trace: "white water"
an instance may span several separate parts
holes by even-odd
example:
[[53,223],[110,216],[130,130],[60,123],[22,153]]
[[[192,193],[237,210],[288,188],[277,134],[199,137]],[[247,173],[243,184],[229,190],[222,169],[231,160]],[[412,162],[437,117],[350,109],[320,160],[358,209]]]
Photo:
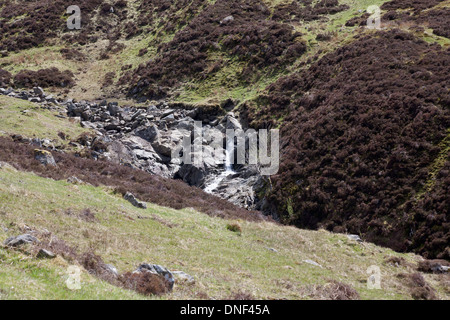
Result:
[[210,184],[205,187],[204,191],[208,193],[212,193],[220,184],[224,179],[230,175],[234,174],[236,172],[232,169],[234,154],[234,139],[229,141],[227,139],[227,145],[225,159],[225,171],[224,171],[213,180]]

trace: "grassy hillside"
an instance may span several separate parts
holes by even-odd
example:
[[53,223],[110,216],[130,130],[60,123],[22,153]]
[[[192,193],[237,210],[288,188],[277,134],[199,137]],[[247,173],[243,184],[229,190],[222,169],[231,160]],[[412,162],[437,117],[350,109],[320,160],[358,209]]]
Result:
[[[123,105],[149,106],[145,100],[166,100],[215,109],[231,98],[236,116],[254,128],[281,128],[281,165],[279,174],[270,178],[270,188],[257,191],[266,198],[264,211],[279,216],[286,227],[265,220],[259,212],[250,212],[183,184],[104,161],[96,161],[65,153],[53,152],[58,166],[50,169],[42,166],[34,159],[33,148],[15,134],[30,138],[50,139],[60,150],[74,151],[70,143],[89,131],[64,116],[65,110],[49,110],[26,101],[0,96],[0,160],[9,162],[0,166],[0,242],[13,235],[32,232],[45,244],[52,239],[70,253],[49,261],[35,258],[37,246],[25,246],[22,250],[0,247],[0,299],[12,299],[110,299],[149,298],[113,285],[83,270],[83,289],[77,292],[66,289],[67,266],[81,263],[73,257],[93,252],[122,272],[132,271],[143,261],[190,273],[196,280],[195,284],[180,284],[162,299],[212,299],[235,298],[290,299],[335,298],[354,288],[361,299],[449,298],[448,275],[421,274],[416,267],[421,258],[413,254],[402,254],[373,244],[350,241],[344,233],[357,234],[374,243],[403,252],[415,252],[427,258],[449,259],[450,225],[450,165],[449,132],[450,0],[174,0],[81,0],[82,30],[66,29],[68,0],[0,0],[0,86],[20,89],[41,86],[55,95],[83,100],[113,99]],[[367,269],[371,264],[382,268],[382,290],[366,289]],[[381,30],[368,30],[366,26],[368,5],[381,6]],[[137,209],[121,198],[126,191],[131,191],[141,200],[149,202],[148,210]],[[88,183],[75,185],[65,181],[73,174]],[[322,268],[304,261],[313,260]],[[300,230],[291,225],[315,231]]]
[[[1,242],[9,236],[37,230],[38,234],[51,233],[51,238],[62,240],[80,252],[93,250],[107,263],[113,264],[122,272],[133,270],[142,262],[162,264],[172,270],[182,270],[195,277],[197,283],[176,286],[172,293],[163,297],[168,299],[227,298],[237,294],[247,294],[256,298],[273,299],[299,299],[315,297],[314,292],[320,292],[320,286],[334,280],[348,284],[357,290],[362,299],[407,299],[411,297],[410,289],[397,274],[413,272],[419,257],[410,254],[404,255],[366,243],[358,243],[350,240],[344,235],[334,234],[324,231],[307,231],[266,222],[260,223],[213,218],[190,209],[175,210],[150,204],[147,210],[137,209],[107,189],[88,185],[76,185],[66,182],[42,178],[30,173],[19,172],[3,164],[0,170],[0,192]],[[113,287],[83,272],[82,290],[73,292],[64,287],[65,271],[70,262],[60,257],[54,260],[38,260],[31,255],[32,247],[23,251],[1,248],[0,294],[2,298],[15,299],[49,298],[53,299],[74,298],[102,298],[121,299],[138,297],[131,292]],[[372,265],[380,266],[382,274],[382,290],[367,290],[366,285],[366,269]],[[436,275],[426,275],[426,280],[437,289],[440,297],[449,298]],[[243,231],[239,234],[228,230],[227,224],[238,223]],[[386,261],[393,257],[404,259],[399,267]],[[81,214],[87,208],[95,218],[86,221]],[[323,268],[305,263],[309,259],[319,263]]]
[[[0,98],[0,135],[20,134],[28,138],[50,139],[54,142],[55,146],[67,144],[71,139],[75,139],[83,133],[89,133],[89,130],[81,127],[80,124],[68,119],[57,117],[62,115],[65,118],[65,111],[60,112],[47,110],[34,103],[1,95]],[[64,139],[57,133],[64,133]]]

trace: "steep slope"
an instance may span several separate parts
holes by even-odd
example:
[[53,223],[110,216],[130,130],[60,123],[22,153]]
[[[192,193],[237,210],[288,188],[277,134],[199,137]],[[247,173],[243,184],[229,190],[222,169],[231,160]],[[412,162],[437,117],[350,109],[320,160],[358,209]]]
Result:
[[[176,210],[151,204],[145,210],[134,207],[109,189],[85,184],[76,184],[39,177],[31,173],[20,172],[2,163],[0,170],[0,240],[23,233],[31,233],[41,240],[40,244],[25,246],[19,249],[0,247],[0,297],[6,299],[117,299],[142,298],[131,291],[114,287],[95,277],[95,263],[81,265],[73,256],[92,251],[106,263],[114,265],[120,273],[133,270],[142,262],[161,264],[171,270],[181,270],[194,277],[195,283],[177,283],[172,293],[164,295],[164,299],[213,299],[236,298],[283,299],[335,298],[387,299],[404,299],[419,298],[420,287],[410,286],[407,275],[417,274],[417,264],[423,259],[412,254],[401,254],[366,243],[356,242],[341,234],[332,234],[326,231],[310,231],[263,222],[236,221],[210,217],[191,209]],[[432,296],[448,300],[448,293],[445,289],[445,275],[419,273],[424,277]],[[72,265],[81,267],[81,290],[70,291],[64,283],[68,277],[67,268]],[[380,267],[382,290],[369,290],[366,283],[369,276],[366,271],[372,264]],[[59,254],[55,260],[36,259],[36,253],[41,246]],[[241,233],[231,232],[226,226],[239,223]],[[322,266],[313,265],[305,261],[314,261]],[[337,280],[341,286],[332,285]]]
[[392,30],[366,36],[325,56],[307,70],[281,79],[269,88],[269,93],[240,108],[252,127],[267,127],[281,125],[282,164],[278,175],[271,178],[271,189],[268,193],[270,207],[266,209],[280,214],[285,222],[302,227],[316,228],[321,226],[331,230],[362,234],[372,241],[399,250],[414,250],[428,257],[450,258],[448,245],[450,238],[448,187],[450,104],[448,71],[450,63],[450,51],[437,44],[429,44],[405,32]]

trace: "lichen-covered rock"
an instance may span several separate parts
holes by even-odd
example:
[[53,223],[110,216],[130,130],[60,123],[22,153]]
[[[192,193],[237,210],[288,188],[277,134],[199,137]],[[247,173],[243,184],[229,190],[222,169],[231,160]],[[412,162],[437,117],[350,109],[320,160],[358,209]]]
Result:
[[53,157],[51,153],[51,152],[45,150],[35,149],[34,152],[35,159],[39,161],[42,164],[46,166],[56,166],[56,162]]

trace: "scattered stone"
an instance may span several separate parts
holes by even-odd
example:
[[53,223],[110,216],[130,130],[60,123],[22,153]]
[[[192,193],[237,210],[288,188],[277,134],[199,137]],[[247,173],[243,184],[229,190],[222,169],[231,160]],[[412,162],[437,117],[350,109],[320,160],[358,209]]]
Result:
[[119,276],[119,272],[118,272],[117,268],[110,264],[106,264],[103,266],[104,268],[107,272],[115,277],[118,277]]
[[44,90],[40,87],[34,87],[33,90],[34,94],[40,97],[41,97],[45,95]]
[[56,257],[56,255],[52,252],[48,250],[44,249],[40,249],[36,257],[40,259],[52,259]]
[[36,103],[40,103],[42,101],[40,97],[32,97],[28,98],[28,101],[31,102]]
[[222,24],[234,21],[234,17],[231,15],[224,18],[224,19],[220,21],[220,24]]
[[52,155],[49,151],[37,149],[34,150],[35,155],[35,159],[39,161],[42,164],[46,166],[48,165],[51,166],[56,166],[56,163]]
[[449,272],[450,264],[450,262],[444,260],[436,259],[434,260],[424,260],[419,262],[418,269],[420,271],[428,273],[445,273]]
[[164,118],[172,114],[172,112],[173,114],[175,110],[171,109],[167,109],[169,110],[166,110],[162,113],[161,118]]
[[83,184],[84,182],[80,179],[74,176],[72,176],[68,178],[67,181],[68,182],[74,184]]
[[350,234],[351,235],[347,235],[347,237],[348,239],[353,241],[362,242],[362,240],[358,235],[354,235]]
[[313,265],[318,267],[323,268],[321,265],[316,262],[312,260],[306,259],[308,260],[303,260],[303,262]]
[[124,195],[124,199],[130,202],[133,206],[143,209],[147,209],[147,207],[146,203],[138,201],[132,193],[128,192]]
[[38,239],[33,236],[29,234],[24,234],[15,237],[11,237],[7,239],[4,241],[4,245],[12,247],[16,247],[20,246],[24,244],[30,243],[34,243],[39,242]]

